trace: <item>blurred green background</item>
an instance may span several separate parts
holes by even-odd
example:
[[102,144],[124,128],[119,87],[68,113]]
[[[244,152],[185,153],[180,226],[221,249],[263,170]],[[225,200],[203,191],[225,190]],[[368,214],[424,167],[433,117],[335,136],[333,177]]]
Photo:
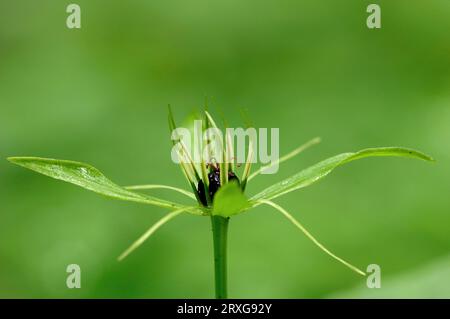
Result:
[[[376,1],[382,8],[382,29],[370,31],[366,26],[366,6],[374,1],[279,1],[179,1],[75,1],[82,9],[82,29],[70,30],[65,26],[67,1],[14,1],[1,1],[0,7],[0,297],[91,298],[207,298],[213,296],[212,242],[209,219],[184,216],[167,225],[125,261],[119,264],[115,257],[165,213],[164,209],[110,200],[68,184],[53,180],[7,163],[5,157],[27,155],[77,160],[93,164],[118,184],[160,183],[188,187],[178,167],[170,161],[170,143],[166,121],[166,105],[171,102],[178,121],[202,106],[206,95],[216,116],[223,113],[234,128],[242,125],[239,111],[246,108],[256,127],[280,127],[282,154],[318,135],[324,142],[281,167],[278,175],[258,177],[249,187],[250,194],[328,156],[367,147],[396,145],[417,148],[437,158],[437,164],[398,158],[368,159],[338,169],[322,182],[277,200],[334,252],[364,269],[373,262],[382,266],[382,290],[365,289],[365,280],[322,253],[281,215],[265,207],[231,219],[229,250],[229,295],[234,298],[425,297],[450,298],[450,207],[449,203],[450,157],[450,2],[446,0],[418,1]],[[66,265],[78,263],[82,270],[82,290],[66,289]],[[171,192],[154,192],[172,199]]]

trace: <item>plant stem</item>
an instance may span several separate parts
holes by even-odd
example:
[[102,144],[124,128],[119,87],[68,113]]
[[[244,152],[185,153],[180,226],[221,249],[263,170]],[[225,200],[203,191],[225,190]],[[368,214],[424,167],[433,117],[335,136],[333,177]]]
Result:
[[227,299],[227,234],[228,230],[229,218],[225,218],[220,216],[211,216],[212,227],[214,247],[214,257],[215,279],[215,283],[216,299]]

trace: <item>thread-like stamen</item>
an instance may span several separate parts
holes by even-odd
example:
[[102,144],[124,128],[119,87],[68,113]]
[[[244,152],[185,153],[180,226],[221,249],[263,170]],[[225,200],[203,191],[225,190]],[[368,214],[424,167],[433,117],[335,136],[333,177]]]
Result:
[[144,184],[146,185],[135,185],[123,187],[128,190],[139,190],[158,189],[166,189],[175,191],[187,196],[187,197],[191,198],[195,200],[197,198],[192,193],[182,189],[166,185],[164,185]]

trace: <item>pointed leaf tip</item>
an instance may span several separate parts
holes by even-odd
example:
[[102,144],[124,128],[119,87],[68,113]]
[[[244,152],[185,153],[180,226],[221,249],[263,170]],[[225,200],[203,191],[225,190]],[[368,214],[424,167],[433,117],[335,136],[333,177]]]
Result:
[[370,148],[362,150],[358,152],[350,153],[343,153],[327,159],[301,171],[298,173],[278,183],[271,186],[254,196],[251,201],[270,200],[299,189],[313,184],[326,176],[336,168],[344,164],[360,159],[368,157],[382,157],[386,156],[395,157],[405,157],[419,159],[427,161],[435,161],[432,157],[421,152],[412,149],[399,147],[383,147],[379,148]]
[[[117,185],[107,178],[96,168],[88,164],[72,161],[33,157],[9,157],[8,160],[13,163],[52,178],[70,183],[105,196],[116,199],[141,203],[172,209],[179,209],[186,206],[169,201],[164,200],[151,196],[133,192],[125,189]],[[190,212],[195,214],[196,210],[191,209]],[[198,212],[199,215],[203,213]]]

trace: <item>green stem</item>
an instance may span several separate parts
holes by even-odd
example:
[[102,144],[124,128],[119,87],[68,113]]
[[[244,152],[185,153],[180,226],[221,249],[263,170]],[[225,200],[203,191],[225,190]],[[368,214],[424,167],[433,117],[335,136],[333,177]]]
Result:
[[229,218],[225,218],[220,216],[211,216],[212,227],[214,247],[214,257],[215,279],[215,283],[216,299],[227,299],[227,234],[228,230]]

